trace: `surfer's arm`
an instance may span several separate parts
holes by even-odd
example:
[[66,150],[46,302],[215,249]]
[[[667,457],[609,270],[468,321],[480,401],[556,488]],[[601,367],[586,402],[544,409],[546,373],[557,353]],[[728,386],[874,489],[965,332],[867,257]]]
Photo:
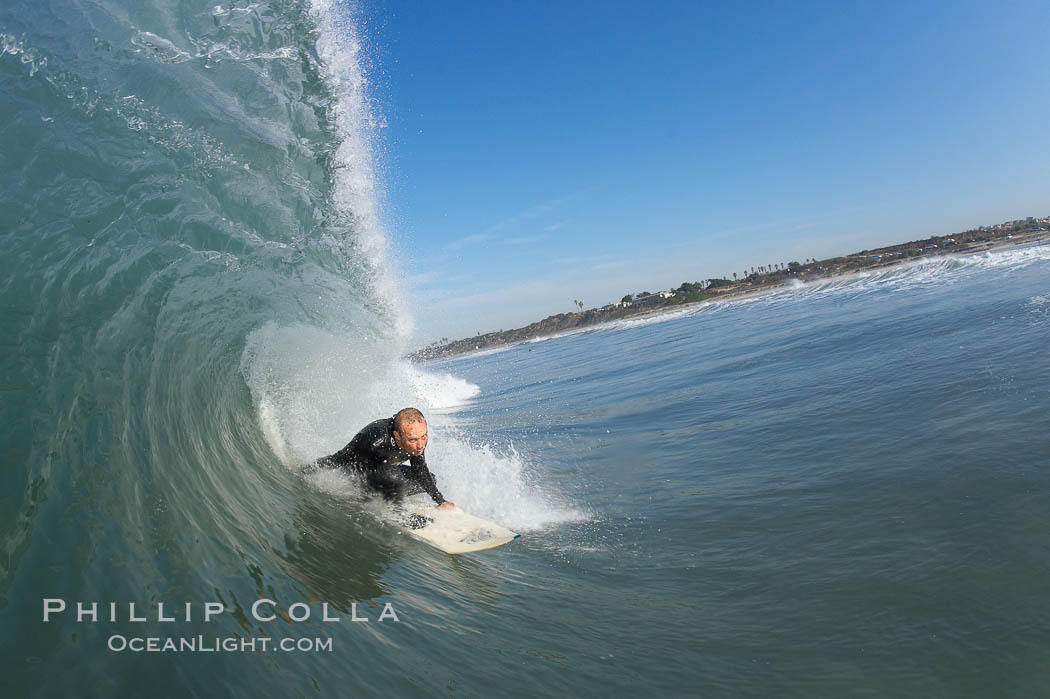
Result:
[[436,480],[433,474],[429,470],[426,464],[425,457],[421,455],[410,459],[410,471],[412,479],[416,481],[431,497],[437,505],[442,506],[447,502],[438,489],[436,485]]

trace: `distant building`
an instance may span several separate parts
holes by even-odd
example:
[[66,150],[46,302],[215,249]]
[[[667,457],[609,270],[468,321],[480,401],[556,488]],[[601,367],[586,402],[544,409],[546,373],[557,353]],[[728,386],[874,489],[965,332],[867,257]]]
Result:
[[675,293],[671,291],[661,291],[644,296],[634,298],[634,304],[643,305],[657,303],[675,296]]

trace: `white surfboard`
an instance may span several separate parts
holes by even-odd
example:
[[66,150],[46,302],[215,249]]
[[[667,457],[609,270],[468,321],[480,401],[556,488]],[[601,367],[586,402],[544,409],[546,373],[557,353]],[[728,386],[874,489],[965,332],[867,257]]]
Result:
[[405,511],[425,519],[416,521],[418,528],[403,527],[409,534],[447,553],[458,554],[483,550],[496,547],[517,539],[520,535],[497,524],[469,514],[459,509],[445,510],[438,508],[428,497],[424,499],[410,498],[405,501]]

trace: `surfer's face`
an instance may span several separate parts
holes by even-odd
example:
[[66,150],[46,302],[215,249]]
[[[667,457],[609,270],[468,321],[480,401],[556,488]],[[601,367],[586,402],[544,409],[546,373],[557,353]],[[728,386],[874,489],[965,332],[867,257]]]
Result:
[[403,424],[399,430],[395,429],[393,433],[395,441],[398,447],[403,450],[414,456],[418,456],[422,454],[428,438],[426,421]]

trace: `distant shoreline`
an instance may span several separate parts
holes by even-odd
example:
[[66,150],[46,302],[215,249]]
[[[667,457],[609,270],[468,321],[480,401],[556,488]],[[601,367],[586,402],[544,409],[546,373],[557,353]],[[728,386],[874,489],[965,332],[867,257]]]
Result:
[[[524,327],[484,334],[441,344],[435,343],[407,355],[408,359],[421,362],[439,360],[511,346],[532,340],[549,338],[620,320],[657,316],[675,312],[702,304],[725,300],[740,300],[782,291],[795,281],[808,282],[831,279],[867,271],[895,267],[906,261],[933,257],[962,256],[1050,242],[1050,218],[1011,222],[950,236],[939,236],[857,253],[843,257],[809,262],[804,265],[792,263],[775,271],[752,275],[740,281],[715,280],[702,291],[683,291],[689,284],[679,288],[684,297],[676,300],[674,292],[662,292],[644,297],[637,307],[621,303],[568,314],[558,314]],[[955,237],[966,239],[961,244]]]
[[[703,300],[684,303],[673,307],[663,307],[629,316],[631,318],[640,318],[674,313],[681,309],[724,300],[739,300],[764,296],[790,288],[791,282],[787,281],[763,288],[730,291],[715,297],[710,297]],[[965,249],[942,252],[923,256],[923,258],[938,257],[958,257],[1019,247],[1028,247],[1050,242],[1050,232],[1042,232],[1039,237],[1033,236],[1020,239],[1016,236],[1008,242],[998,242],[979,249]],[[820,277],[809,277],[803,281],[810,282],[839,278],[872,270],[892,268],[905,263],[907,259],[897,259],[892,261],[856,270],[840,272]]]

